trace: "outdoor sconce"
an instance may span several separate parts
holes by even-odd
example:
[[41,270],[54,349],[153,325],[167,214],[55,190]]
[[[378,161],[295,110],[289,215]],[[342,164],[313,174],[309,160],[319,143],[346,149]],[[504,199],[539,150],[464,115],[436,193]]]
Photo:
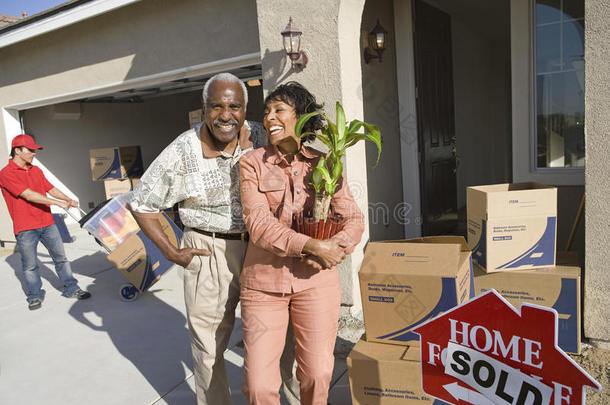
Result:
[[[381,62],[382,58],[382,54],[385,49],[386,45],[386,38],[387,32],[380,24],[379,19],[377,19],[377,24],[373,29],[368,35],[368,44],[369,46],[364,49],[364,57],[365,63],[369,63],[371,59],[377,58]],[[373,53],[374,50],[376,54]]]
[[283,40],[283,46],[292,63],[292,67],[301,70],[306,67],[308,60],[306,53],[300,49],[300,45],[302,32],[293,24],[292,17],[290,17],[289,22],[285,29],[281,33]]

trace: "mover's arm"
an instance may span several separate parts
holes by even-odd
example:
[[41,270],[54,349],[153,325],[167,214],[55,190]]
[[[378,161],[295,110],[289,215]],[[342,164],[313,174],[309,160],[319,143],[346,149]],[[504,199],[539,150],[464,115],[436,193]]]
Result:
[[28,188],[22,192],[19,196],[32,203],[38,204],[55,205],[65,209],[67,209],[70,207],[70,203],[66,201],[49,198],[37,192]]

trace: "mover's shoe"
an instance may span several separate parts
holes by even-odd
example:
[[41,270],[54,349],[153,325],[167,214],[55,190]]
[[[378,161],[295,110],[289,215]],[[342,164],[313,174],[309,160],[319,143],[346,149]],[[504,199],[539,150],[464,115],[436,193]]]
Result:
[[87,299],[91,297],[91,293],[87,291],[81,290],[80,289],[74,293],[75,294],[71,296],[71,298],[75,298],[79,300],[82,300]]
[[41,308],[42,302],[40,299],[34,299],[28,303],[28,306],[29,310],[35,310]]

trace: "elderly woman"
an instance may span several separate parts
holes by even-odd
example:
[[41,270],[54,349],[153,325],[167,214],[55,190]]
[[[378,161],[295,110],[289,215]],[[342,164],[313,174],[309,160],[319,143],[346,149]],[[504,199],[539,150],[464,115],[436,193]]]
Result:
[[[337,266],[360,240],[364,227],[363,216],[356,204],[343,177],[331,202],[332,211],[345,219],[343,230],[329,240],[317,240],[295,231],[292,226],[293,214],[310,211],[314,204],[315,193],[309,182],[312,172],[322,153],[302,143],[295,135],[295,124],[300,115],[321,108],[311,93],[298,83],[290,82],[275,89],[265,100],[264,126],[269,136],[269,146],[247,153],[240,161],[243,213],[250,239],[241,276],[241,311],[246,354],[245,361],[246,379],[243,390],[250,404],[279,404],[279,390],[281,382],[279,365],[289,320],[292,324],[296,340],[297,379],[300,383],[302,404],[326,404],[334,363],[333,351],[336,338],[340,299],[340,287]],[[318,116],[307,121],[304,131],[316,131],[322,127],[322,119]],[[316,135],[310,135],[305,141],[313,141]]]

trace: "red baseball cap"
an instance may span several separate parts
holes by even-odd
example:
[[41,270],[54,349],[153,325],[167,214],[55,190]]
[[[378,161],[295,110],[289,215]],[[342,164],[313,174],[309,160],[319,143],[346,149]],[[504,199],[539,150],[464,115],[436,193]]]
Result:
[[21,134],[13,138],[11,145],[12,148],[17,147],[25,147],[31,150],[39,149],[43,149],[43,147],[35,143],[34,139],[29,135],[25,134]]

